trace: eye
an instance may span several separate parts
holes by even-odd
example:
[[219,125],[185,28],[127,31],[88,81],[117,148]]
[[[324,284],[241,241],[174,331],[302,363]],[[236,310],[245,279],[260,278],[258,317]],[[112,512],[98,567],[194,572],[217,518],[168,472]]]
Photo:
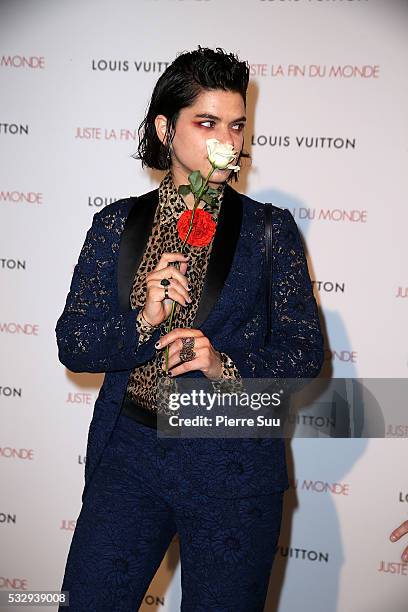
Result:
[[234,125],[236,126],[234,127],[235,131],[242,131],[244,129],[245,125],[244,123],[239,123]]
[[[208,121],[201,122],[200,125],[210,124],[214,124],[215,122],[211,120],[206,120]],[[207,127],[211,127],[213,126],[209,126]]]

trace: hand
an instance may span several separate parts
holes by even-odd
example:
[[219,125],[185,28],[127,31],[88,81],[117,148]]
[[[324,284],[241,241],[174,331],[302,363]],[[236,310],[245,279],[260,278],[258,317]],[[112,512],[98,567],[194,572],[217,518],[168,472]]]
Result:
[[[209,340],[200,330],[192,328],[175,328],[168,333],[162,336],[155,347],[161,349],[169,345],[169,352],[168,369],[173,377],[188,371],[195,370],[201,370],[206,377],[210,379],[217,379],[221,378],[222,372],[222,365],[220,353],[214,349]],[[182,347],[181,337],[195,337],[194,350],[196,356],[193,360],[185,362],[180,362],[180,351]],[[162,368],[165,370],[166,365],[164,360]]]
[[[184,306],[191,301],[188,291],[188,280],[185,275],[187,268],[188,257],[180,253],[176,253],[164,252],[156,266],[151,272],[147,273],[146,278],[147,291],[146,294],[146,301],[142,311],[143,316],[147,322],[154,326],[158,326],[169,317],[171,310],[173,300]],[[164,286],[159,283],[164,278],[170,279],[170,285],[168,285],[168,300],[164,295]],[[179,271],[175,266],[168,264],[175,261],[181,262]]]
[[[401,537],[408,534],[408,520],[407,520],[403,523],[393,531],[390,535],[390,539],[394,542],[398,541]],[[401,556],[403,562],[407,563],[408,561],[408,547],[407,545]]]

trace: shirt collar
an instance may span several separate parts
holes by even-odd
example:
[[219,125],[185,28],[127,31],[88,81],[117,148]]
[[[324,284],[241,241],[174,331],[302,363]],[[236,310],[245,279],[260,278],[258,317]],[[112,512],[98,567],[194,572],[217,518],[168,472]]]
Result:
[[[178,192],[176,187],[173,181],[170,169],[163,178],[159,185],[160,224],[166,224],[178,220],[181,214],[188,209],[182,197]],[[217,217],[223,196],[225,187],[225,183],[221,185],[220,194],[218,197],[218,207],[216,215]],[[211,213],[211,209],[207,203],[204,203],[203,209]]]

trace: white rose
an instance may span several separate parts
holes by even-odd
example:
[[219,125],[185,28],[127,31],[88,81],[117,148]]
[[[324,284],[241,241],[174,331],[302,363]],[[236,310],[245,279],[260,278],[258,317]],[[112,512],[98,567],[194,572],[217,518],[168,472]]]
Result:
[[206,140],[208,158],[211,164],[215,166],[218,169],[229,169],[236,172],[240,169],[240,165],[231,165],[231,163],[237,157],[237,153],[231,144],[220,143],[216,138]]

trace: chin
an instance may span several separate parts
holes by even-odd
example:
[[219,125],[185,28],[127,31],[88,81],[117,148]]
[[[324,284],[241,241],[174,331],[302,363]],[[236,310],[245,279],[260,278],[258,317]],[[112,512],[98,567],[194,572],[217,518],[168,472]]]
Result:
[[216,170],[212,175],[210,179],[210,182],[221,183],[225,181],[229,178],[230,174],[232,171],[228,169],[224,169],[226,170]]

